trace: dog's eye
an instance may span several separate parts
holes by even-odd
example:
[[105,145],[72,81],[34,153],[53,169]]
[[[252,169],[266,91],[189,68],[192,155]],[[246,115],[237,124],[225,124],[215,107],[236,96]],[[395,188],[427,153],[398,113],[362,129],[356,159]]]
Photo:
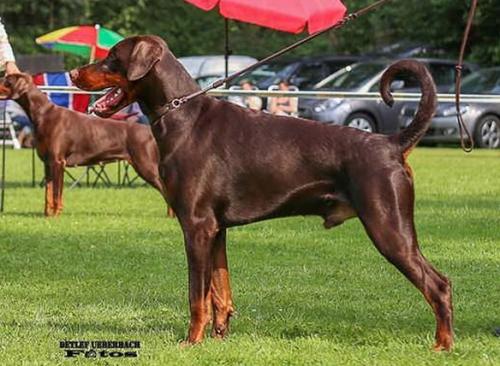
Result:
[[116,66],[114,60],[115,59],[110,59],[108,58],[103,64],[103,69],[107,70],[108,71],[112,71],[110,72],[116,71]]

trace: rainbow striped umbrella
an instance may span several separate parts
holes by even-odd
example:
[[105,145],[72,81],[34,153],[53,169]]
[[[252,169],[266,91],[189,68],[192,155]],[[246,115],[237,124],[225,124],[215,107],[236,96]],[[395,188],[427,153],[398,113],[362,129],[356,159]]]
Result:
[[106,58],[110,48],[124,38],[122,36],[108,29],[96,25],[94,26],[73,26],[59,29],[36,38],[36,43],[45,47],[53,50],[71,53],[86,57],[91,61],[98,59]]

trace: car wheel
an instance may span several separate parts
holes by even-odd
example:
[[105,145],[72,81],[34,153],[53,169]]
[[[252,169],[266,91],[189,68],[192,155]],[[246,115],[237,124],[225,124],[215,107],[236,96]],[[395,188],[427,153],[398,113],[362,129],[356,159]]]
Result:
[[347,126],[359,129],[368,132],[373,133],[371,132],[376,132],[376,126],[375,122],[372,117],[366,114],[362,113],[357,113],[350,116],[349,116],[345,124]]
[[490,115],[484,117],[480,119],[476,126],[475,131],[475,142],[477,146],[484,148],[488,148],[492,149],[500,147],[500,119],[495,116]]

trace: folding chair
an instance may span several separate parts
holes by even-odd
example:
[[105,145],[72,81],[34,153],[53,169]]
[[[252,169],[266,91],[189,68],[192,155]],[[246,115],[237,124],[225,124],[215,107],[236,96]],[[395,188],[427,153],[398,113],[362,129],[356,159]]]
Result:
[[[227,100],[232,103],[242,106],[245,106],[244,100],[243,96],[237,95],[231,95],[233,96],[228,96]],[[241,86],[238,85],[234,85],[229,87],[229,90],[238,91],[242,90]]]
[[94,189],[99,181],[102,181],[107,187],[111,187],[112,183],[105,169],[106,164],[100,163],[98,165],[88,166],[87,171],[88,177],[90,172],[96,173],[95,174],[95,178],[92,186]]
[[9,146],[11,146],[15,149],[20,149],[21,147],[20,143],[16,136],[14,126],[9,113],[7,113],[7,100],[2,100],[4,101],[0,101],[0,132],[2,144]]
[[132,166],[126,161],[125,161],[120,162],[119,160],[118,165],[119,163],[119,169],[120,167],[122,162],[123,164],[123,175],[122,177],[119,172],[119,176],[119,184],[123,186],[127,185],[130,186],[139,178],[139,174],[135,174],[135,176],[131,177],[130,168],[132,167],[132,169],[135,173],[135,171]]
[[[73,176],[65,169],[65,172],[72,181],[70,188],[79,187],[81,186],[81,181],[85,178],[87,187],[91,186],[94,188],[98,183],[100,181],[108,187],[112,186],[112,183],[105,169],[106,164],[100,163],[99,164],[86,167],[85,172],[76,178]],[[91,96],[87,106],[87,114],[94,100],[94,96]],[[94,173],[94,178],[91,184],[91,173]]]
[[[72,189],[76,186],[81,187],[81,185],[80,180],[83,178],[76,178],[66,169],[64,169],[65,176],[67,176],[72,182],[71,186],[68,188]],[[32,174],[32,187],[35,187],[36,184],[35,169],[33,169]],[[38,186],[43,187],[45,186],[46,177],[44,176],[40,182]],[[83,176],[86,174],[85,172]]]

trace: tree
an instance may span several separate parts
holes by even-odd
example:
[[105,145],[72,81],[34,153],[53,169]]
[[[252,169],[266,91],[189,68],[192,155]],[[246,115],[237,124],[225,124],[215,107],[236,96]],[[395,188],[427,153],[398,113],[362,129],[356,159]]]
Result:
[[[75,24],[98,23],[126,36],[146,33],[159,35],[164,38],[177,56],[205,54],[221,54],[224,50],[224,21],[216,11],[206,13],[182,1],[146,0],[101,1],[95,0],[40,0],[36,2],[29,0],[18,0],[0,3],[0,9],[16,52],[28,54],[45,51],[33,42],[36,37],[54,29]],[[404,41],[438,47],[444,50],[448,56],[456,58],[464,29],[470,1],[462,0],[394,0],[379,10],[353,21],[342,29],[322,36],[294,51],[295,55],[358,53],[375,51],[388,44]],[[471,37],[468,58],[483,64],[500,64],[500,45],[498,41],[497,18],[500,14],[500,2],[496,0],[481,0]],[[303,36],[286,34],[230,20],[230,31],[231,47],[235,53],[263,57]],[[345,0],[351,11],[373,2],[373,0]],[[86,60],[76,59],[80,63]]]

